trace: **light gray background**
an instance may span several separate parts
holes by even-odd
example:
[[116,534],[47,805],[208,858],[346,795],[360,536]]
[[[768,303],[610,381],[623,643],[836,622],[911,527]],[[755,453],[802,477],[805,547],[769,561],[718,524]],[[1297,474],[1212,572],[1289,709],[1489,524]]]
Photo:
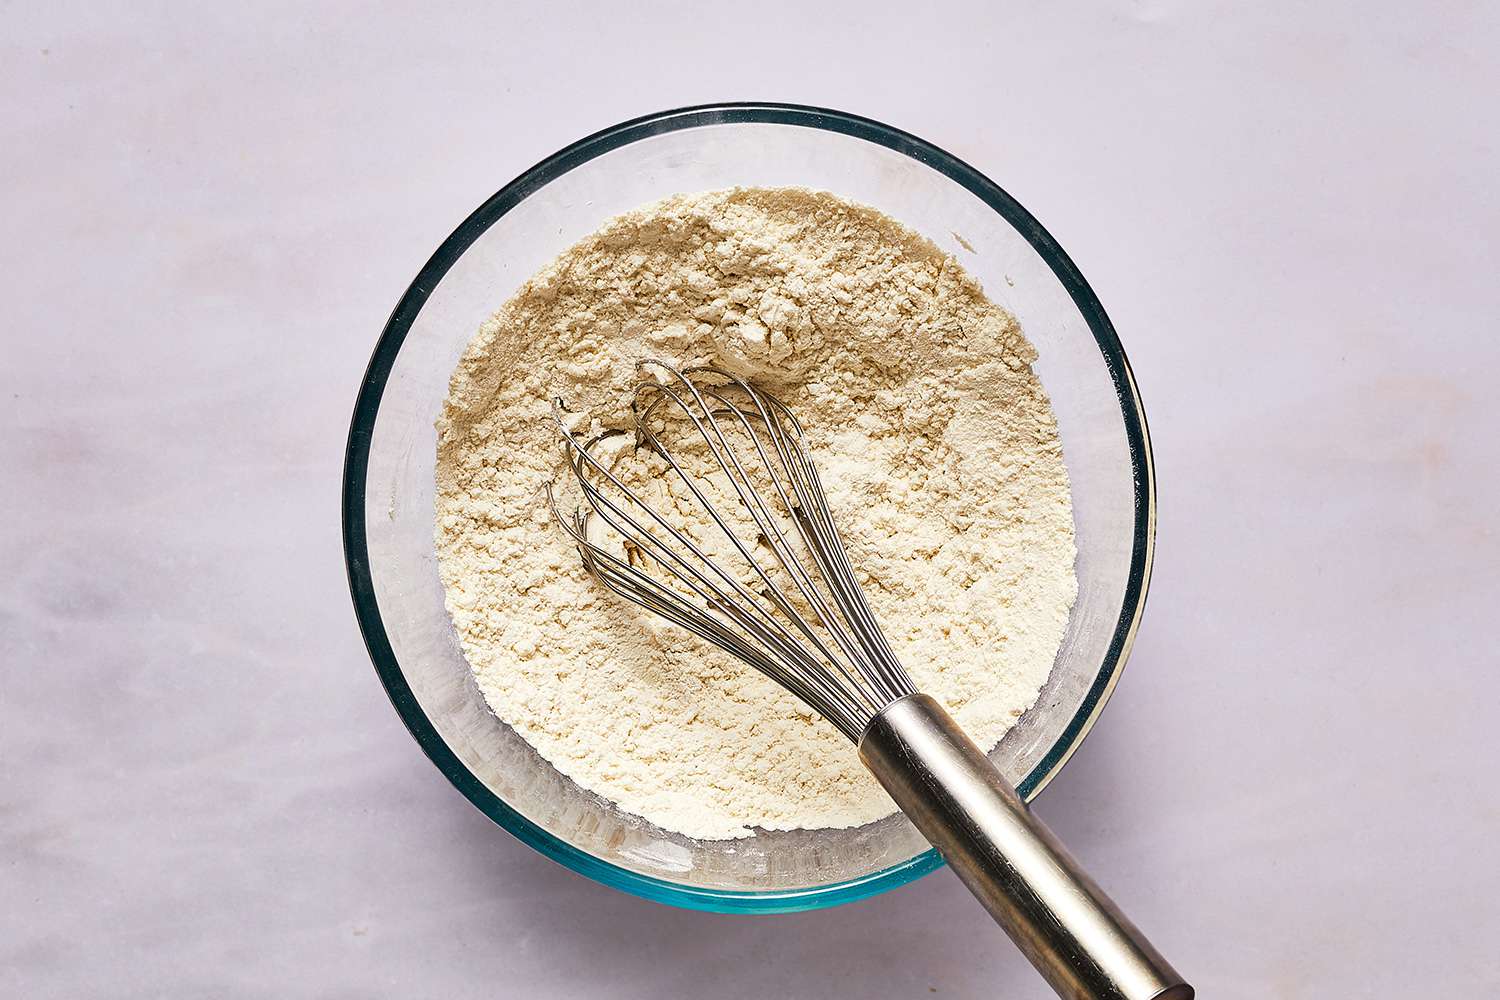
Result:
[[1103,720],[1038,808],[1208,998],[1491,997],[1500,989],[1500,794],[1496,771],[1497,458],[1500,16],[1491,3],[1250,5],[1118,2],[1065,10],[859,3],[573,9],[561,4],[435,12],[357,7],[0,6],[0,304],[0,994],[19,997],[1043,997],[1046,991],[948,873],[836,911],[770,918],[715,917],[671,910],[601,888],[532,853],[476,812],[422,756],[386,702],[364,655],[346,593],[338,531],[339,474],[348,415],[368,353],[395,299],[440,240],[481,200],[525,167],[583,134],[643,112],[713,99],[779,99],[841,107],[911,129],[977,165],[1034,211],[1080,264],[1118,325],[1147,401],[1160,479],[1160,544],[1148,612],[1130,667]]

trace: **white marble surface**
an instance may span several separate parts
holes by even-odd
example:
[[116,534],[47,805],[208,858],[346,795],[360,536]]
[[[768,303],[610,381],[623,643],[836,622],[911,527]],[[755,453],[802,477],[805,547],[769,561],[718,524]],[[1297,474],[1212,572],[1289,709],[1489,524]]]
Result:
[[574,11],[555,5],[376,14],[370,7],[8,5],[0,13],[0,199],[8,249],[0,280],[0,881],[0,994],[16,997],[1038,997],[1045,990],[947,873],[841,910],[775,918],[712,917],[671,910],[605,890],[530,852],[464,802],[409,740],[369,669],[346,595],[338,531],[339,476],[347,417],[370,348],[398,294],[456,221],[521,169],[585,132],[649,110],[715,99],[778,99],[845,107],[913,130],[980,166],[1035,212],[1080,263],[1120,328],[1149,408],[1160,477],[1160,541],[1151,601],[1132,663],[1103,721],[1038,807],[1209,998],[1484,997],[1500,992],[1500,800],[1495,617],[1500,595],[1497,288],[1500,20],[1489,3],[1253,6],[1111,2],[1086,13],[924,3],[917,11],[844,3],[796,16],[795,4]]

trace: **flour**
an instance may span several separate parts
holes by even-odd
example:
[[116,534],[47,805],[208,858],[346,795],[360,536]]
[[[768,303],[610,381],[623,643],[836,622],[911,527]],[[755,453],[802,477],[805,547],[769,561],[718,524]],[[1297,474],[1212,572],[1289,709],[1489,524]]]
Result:
[[565,776],[661,827],[702,839],[744,837],[765,829],[848,827],[877,820],[895,809],[839,732],[765,678],[724,653],[612,596],[587,576],[541,496],[544,483],[567,480],[548,411],[552,397],[563,396],[597,429],[628,428],[636,359],[655,356],[679,364],[712,363],[759,381],[796,412],[871,605],[918,688],[938,697],[979,744],[990,748],[1037,696],[1059,647],[1076,592],[1071,498],[1051,407],[1030,366],[1036,354],[1011,316],[991,302],[951,256],[887,216],[829,195],[800,189],[739,189],[668,199],[611,221],[539,272],[479,330],[457,366],[438,428],[437,545],[448,606],[474,674],[491,707]]

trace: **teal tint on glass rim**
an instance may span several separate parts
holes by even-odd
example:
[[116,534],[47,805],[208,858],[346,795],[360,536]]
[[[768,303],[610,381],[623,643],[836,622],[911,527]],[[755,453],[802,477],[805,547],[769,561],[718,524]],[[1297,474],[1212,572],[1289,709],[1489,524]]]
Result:
[[1036,370],[1054,405],[1074,495],[1080,593],[1050,679],[1034,705],[991,754],[1000,769],[1029,798],[1053,776],[1088,731],[1116,682],[1136,630],[1149,576],[1154,528],[1154,489],[1145,421],[1130,370],[1108,317],[1076,268],[1041,225],[1003,190],[968,165],[910,134],[867,119],[828,110],[777,104],[731,104],[681,109],[637,119],[585,138],[532,168],[489,199],[444,242],[401,298],[376,346],[353,413],[344,478],[343,527],[348,574],[357,616],[374,665],[395,707],[422,748],[454,785],[493,820],[542,853],[599,882],[654,900],[708,911],[781,912],[835,905],[901,885],[942,865],[938,857],[900,814],[855,830],[767,832],[739,841],[698,841],[656,828],[564,778],[490,712],[471,677],[444,606],[433,538],[435,429],[452,368],[477,327],[534,271],[612,216],[674,193],[740,186],[796,185],[824,189],[880,209],[953,252],[996,300],[1016,314],[1040,355]]

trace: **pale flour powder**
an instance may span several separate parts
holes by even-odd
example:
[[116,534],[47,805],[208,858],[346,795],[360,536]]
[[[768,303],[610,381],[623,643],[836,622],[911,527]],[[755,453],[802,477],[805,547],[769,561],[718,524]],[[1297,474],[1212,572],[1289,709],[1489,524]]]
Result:
[[830,195],[799,189],[743,189],[672,198],[615,219],[536,274],[474,337],[453,376],[438,435],[437,545],[449,609],[478,682],[494,711],[570,779],[662,827],[704,839],[747,836],[753,829],[844,827],[870,822],[895,810],[840,734],[770,682],[720,651],[617,599],[587,577],[570,542],[550,520],[542,485],[567,479],[548,412],[552,396],[563,396],[598,429],[627,428],[636,359],[655,356],[679,364],[710,362],[758,380],[788,403],[805,426],[836,517],[884,630],[918,687],[940,698],[981,746],[992,746],[1035,699],[1062,639],[1076,589],[1071,499],[1052,409],[1030,366],[1035,353],[1010,315],[991,302],[951,256],[889,217]]

